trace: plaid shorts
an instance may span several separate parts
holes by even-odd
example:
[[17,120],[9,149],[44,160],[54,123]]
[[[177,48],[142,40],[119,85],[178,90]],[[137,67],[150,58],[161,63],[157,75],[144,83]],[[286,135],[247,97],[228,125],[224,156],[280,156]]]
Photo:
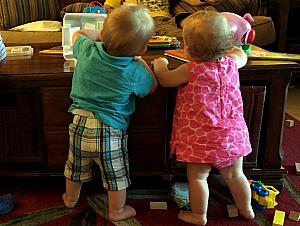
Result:
[[74,115],[73,122],[69,126],[69,152],[67,161],[66,161],[64,173],[65,177],[73,181],[79,181],[83,182],[91,180],[93,174],[92,167],[94,161],[100,168],[104,188],[114,191],[126,189],[131,184],[129,176],[129,168],[127,144],[127,133],[123,131],[115,129],[94,118],[86,117],[87,116]]

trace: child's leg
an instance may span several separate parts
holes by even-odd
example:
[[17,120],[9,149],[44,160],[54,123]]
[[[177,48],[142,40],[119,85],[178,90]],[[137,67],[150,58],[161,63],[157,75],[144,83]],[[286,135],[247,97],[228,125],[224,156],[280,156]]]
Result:
[[122,189],[124,190],[116,191],[108,191],[109,212],[109,219],[112,221],[117,221],[125,219],[132,217],[136,215],[136,213],[135,209],[128,205],[125,205],[126,199],[126,189]]
[[191,211],[180,212],[178,216],[181,220],[197,225],[205,225],[207,222],[207,211],[209,195],[209,190],[207,182],[207,178],[212,167],[208,164],[198,164],[188,163],[187,168],[187,175],[189,183],[189,198],[191,206]]
[[255,215],[254,214],[251,204],[251,189],[248,181],[245,175],[244,175],[242,167],[243,167],[243,157],[241,157],[237,159],[237,160],[233,165],[223,168],[219,170],[222,177],[223,177],[231,192],[235,202],[240,214],[247,219],[253,219]]
[[74,208],[78,201],[80,195],[81,187],[82,183],[80,182],[72,181],[68,179],[66,179],[66,191],[63,195],[63,200],[66,207],[70,208]]

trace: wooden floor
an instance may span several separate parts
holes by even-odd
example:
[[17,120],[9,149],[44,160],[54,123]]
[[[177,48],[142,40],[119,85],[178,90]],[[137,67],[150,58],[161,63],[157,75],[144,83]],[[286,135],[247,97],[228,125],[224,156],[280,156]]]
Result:
[[292,84],[289,88],[287,100],[286,107],[286,112],[292,116],[300,121],[300,82],[299,84],[293,85]]

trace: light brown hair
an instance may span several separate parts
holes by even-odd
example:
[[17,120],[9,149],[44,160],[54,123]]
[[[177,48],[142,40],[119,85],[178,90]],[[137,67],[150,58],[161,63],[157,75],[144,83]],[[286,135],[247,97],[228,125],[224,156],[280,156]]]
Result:
[[103,29],[101,34],[101,38],[107,51],[112,55],[117,56],[134,56],[146,50],[146,45],[151,38],[155,33],[155,27],[153,19],[150,15],[147,9],[143,7],[135,5],[122,5],[111,12],[108,16],[104,23]]
[[232,41],[232,35],[229,23],[226,17],[220,13],[215,11],[206,11],[202,10],[195,13],[186,18],[183,24],[183,37],[185,45],[185,50],[188,56],[191,60],[202,61],[209,61],[214,60],[222,56],[233,46]]

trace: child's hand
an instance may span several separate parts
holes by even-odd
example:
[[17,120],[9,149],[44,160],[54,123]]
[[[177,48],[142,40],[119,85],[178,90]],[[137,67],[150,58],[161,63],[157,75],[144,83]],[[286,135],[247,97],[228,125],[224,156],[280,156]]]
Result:
[[160,57],[161,58],[154,59],[152,62],[153,66],[155,64],[163,64],[168,65],[169,62],[168,61],[166,58]]
[[246,54],[242,48],[235,46],[231,48],[226,55],[227,55],[233,59],[236,63],[238,67],[239,68],[240,68],[246,65],[248,58]]
[[154,68],[154,72],[164,71],[168,70],[168,66],[167,68],[168,63],[169,63],[167,59],[165,58],[159,57],[161,58],[154,59],[151,63],[153,64]]

